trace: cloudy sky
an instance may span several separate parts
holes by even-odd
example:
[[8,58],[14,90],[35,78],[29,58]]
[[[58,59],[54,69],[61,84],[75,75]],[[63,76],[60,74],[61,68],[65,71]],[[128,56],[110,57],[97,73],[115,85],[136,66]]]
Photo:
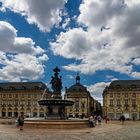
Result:
[[109,84],[112,80],[123,79],[127,80],[132,79],[140,79],[140,0],[0,0],[0,82],[36,81],[42,81],[50,87],[49,83],[53,74],[52,69],[57,66],[61,69],[61,73],[63,82],[63,87],[69,87],[73,84],[75,84],[75,76],[80,72],[81,79],[81,83],[86,86],[93,96],[100,101],[102,100],[102,92],[105,86]]

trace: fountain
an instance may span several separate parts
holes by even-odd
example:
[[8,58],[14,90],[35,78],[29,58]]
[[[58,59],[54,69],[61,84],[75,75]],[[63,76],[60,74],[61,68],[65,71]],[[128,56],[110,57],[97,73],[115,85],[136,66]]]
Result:
[[65,114],[65,107],[67,106],[71,106],[75,103],[73,101],[65,100],[62,99],[61,92],[62,86],[61,75],[60,77],[58,76],[60,71],[60,68],[59,70],[57,66],[54,70],[53,68],[54,73],[54,77],[53,75],[52,78],[51,82],[50,82],[52,86],[53,92],[51,96],[51,99],[42,100],[38,101],[39,105],[46,106],[47,106],[48,110],[47,108],[48,112],[46,114],[46,119],[67,119],[67,116]]
[[[52,76],[52,79],[50,83],[51,83],[53,91],[51,97],[52,98],[46,99],[42,99],[38,101],[39,105],[48,107],[47,108],[46,116],[44,119],[40,118],[35,119],[34,117],[33,119],[31,118],[25,119],[24,127],[33,128],[50,129],[74,129],[85,128],[89,127],[88,124],[89,126],[87,119],[68,119],[67,115],[66,117],[65,108],[67,106],[71,106],[75,103],[72,101],[62,99],[61,93],[62,87],[61,75],[60,77],[58,76],[60,71],[60,68],[59,70],[57,66],[54,70],[53,68],[54,74],[54,76]],[[43,95],[45,93],[44,91]]]

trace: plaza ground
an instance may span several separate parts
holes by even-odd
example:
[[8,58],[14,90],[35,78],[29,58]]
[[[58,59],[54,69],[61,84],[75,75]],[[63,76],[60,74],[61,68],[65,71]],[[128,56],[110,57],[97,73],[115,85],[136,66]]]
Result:
[[95,126],[97,127],[91,128],[82,129],[63,130],[53,129],[55,130],[47,129],[34,129],[24,128],[24,130],[22,131],[18,130],[20,129],[14,125],[10,125],[0,124],[0,140],[140,140],[140,121],[128,121],[123,125],[118,121],[109,121],[108,124],[103,123],[100,125]]

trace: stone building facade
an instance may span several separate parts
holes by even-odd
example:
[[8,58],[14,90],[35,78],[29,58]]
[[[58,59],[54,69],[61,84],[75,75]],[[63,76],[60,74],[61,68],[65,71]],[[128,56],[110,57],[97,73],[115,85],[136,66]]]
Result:
[[[13,83],[0,83],[0,118],[12,118],[21,114],[22,113],[27,117],[42,117],[44,116],[46,111],[44,110],[47,109],[38,105],[38,99],[39,101],[42,97],[44,90],[46,93],[50,93],[49,92],[46,86],[46,85],[41,82],[17,82]],[[44,96],[50,96],[50,94],[45,94]],[[46,98],[48,97],[44,97]]]
[[113,119],[119,119],[119,117],[123,114],[124,114],[126,118],[133,119],[140,119],[140,80],[118,80],[111,82],[111,84],[107,87],[104,89],[103,94],[103,114],[104,116],[108,116]]
[[88,117],[92,112],[93,114],[96,108],[97,102],[97,101],[92,98],[94,97],[91,97],[90,93],[85,86],[83,86],[80,82],[80,77],[78,74],[76,78],[76,83],[70,87],[68,88],[66,88],[65,92],[65,96],[64,96],[66,100],[70,100],[74,101],[74,105],[70,107],[68,107],[66,111],[67,115],[67,116],[72,117]]

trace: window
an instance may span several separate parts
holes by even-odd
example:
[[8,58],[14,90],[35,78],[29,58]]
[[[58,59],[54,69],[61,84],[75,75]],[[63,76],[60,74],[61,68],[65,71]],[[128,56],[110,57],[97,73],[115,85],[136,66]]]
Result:
[[136,85],[131,85],[131,88],[136,88]]
[[125,99],[125,106],[124,104],[125,108],[125,111],[129,111],[129,104],[127,103],[129,103],[128,99]]
[[24,100],[21,100],[20,105],[23,106],[24,106]]
[[128,106],[128,99],[125,99],[125,106]]
[[31,104],[30,100],[28,100],[27,105],[27,106],[31,106]]
[[69,107],[70,111],[71,113],[72,111],[72,106]]
[[22,93],[21,98],[24,98],[24,94],[23,95]]
[[1,104],[4,105],[5,105],[5,101],[2,101]]
[[128,98],[128,94],[125,94],[125,97]]
[[113,94],[110,94],[110,98],[113,98]]
[[26,90],[26,87],[24,86],[22,86],[21,89]]
[[31,96],[32,95],[28,94],[28,98],[31,98]]
[[121,87],[119,84],[115,86],[117,87],[116,88],[120,89]]
[[8,105],[11,105],[12,103],[12,101],[10,99],[8,102]]
[[129,108],[127,107],[126,106],[125,111],[129,111]]
[[79,98],[76,98],[75,101],[75,111],[79,111]]
[[136,106],[136,100],[134,99],[132,99],[132,106]]
[[134,111],[136,108],[136,99],[132,99],[132,107]]
[[115,105],[113,103],[113,101],[114,100],[110,99],[110,106],[111,106]]
[[18,94],[17,95],[16,93],[15,98],[18,98]]
[[15,100],[15,106],[18,106],[18,100]]
[[12,94],[9,94],[9,98],[12,98]]
[[132,96],[134,98],[136,98],[136,93],[133,93]]
[[35,106],[37,106],[37,101],[33,101],[33,106],[37,107]]
[[83,102],[82,104],[82,108],[85,108],[85,104]]
[[36,95],[35,93],[34,98],[37,98],[37,94]]
[[120,93],[119,94],[118,92],[117,97],[120,97]]
[[3,94],[3,98],[6,98],[6,96],[7,95]]
[[34,86],[34,89],[37,90],[40,88],[38,86]]
[[117,106],[121,106],[121,100],[119,99],[117,99]]

